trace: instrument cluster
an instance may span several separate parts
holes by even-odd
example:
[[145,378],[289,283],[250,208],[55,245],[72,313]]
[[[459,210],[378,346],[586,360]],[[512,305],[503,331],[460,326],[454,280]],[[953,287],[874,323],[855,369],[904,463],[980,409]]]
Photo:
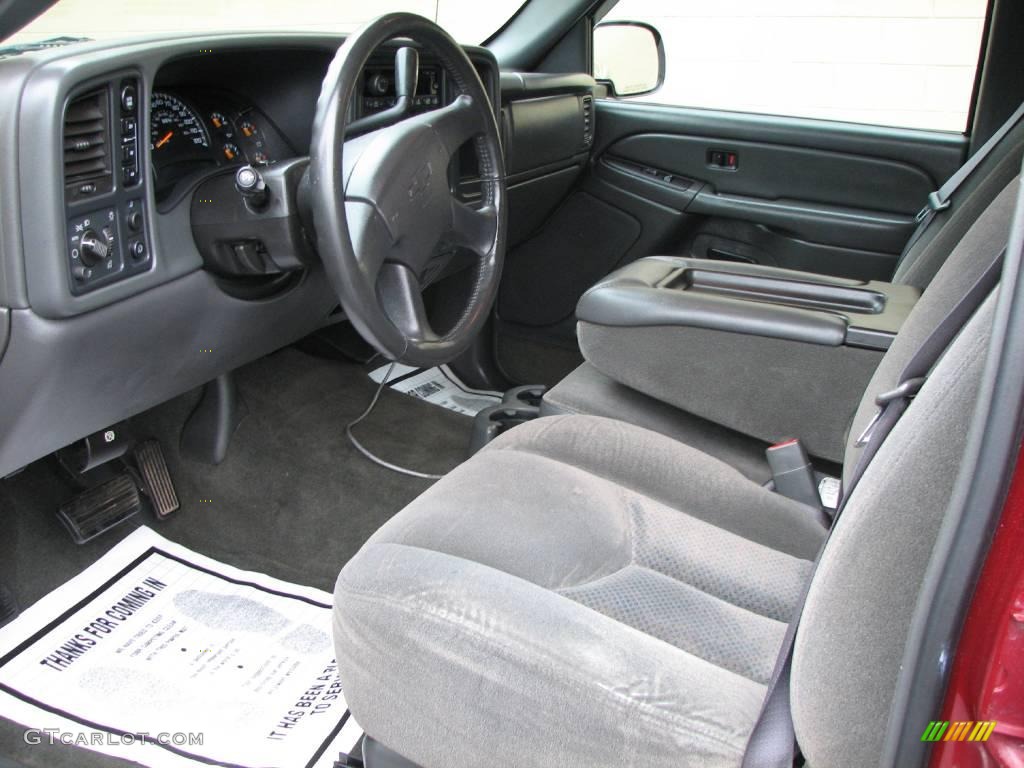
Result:
[[178,182],[200,171],[215,167],[250,164],[258,167],[296,156],[295,152],[267,116],[252,105],[241,103],[230,95],[218,92],[181,93],[159,90],[152,94],[150,106],[150,148],[156,195],[158,200],[170,193]]

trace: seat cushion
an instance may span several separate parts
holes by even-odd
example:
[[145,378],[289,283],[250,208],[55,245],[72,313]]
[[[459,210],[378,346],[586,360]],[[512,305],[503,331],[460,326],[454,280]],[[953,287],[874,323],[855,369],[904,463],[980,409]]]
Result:
[[662,435],[610,419],[588,416],[543,418],[510,431],[437,484],[378,531],[342,571],[336,587],[335,638],[343,685],[355,717],[371,736],[423,767],[503,764],[534,765],[738,766],[786,627],[825,533],[808,509],[769,492],[721,462]]
[[663,434],[712,456],[734,467],[747,477],[760,484],[773,479],[764,451],[769,444],[701,418],[623,385],[602,373],[588,362],[584,362],[543,395],[541,412],[545,415],[585,414],[613,418]]

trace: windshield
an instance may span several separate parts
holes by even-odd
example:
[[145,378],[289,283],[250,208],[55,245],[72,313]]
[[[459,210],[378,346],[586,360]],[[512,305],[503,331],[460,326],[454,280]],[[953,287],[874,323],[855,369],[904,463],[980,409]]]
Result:
[[30,43],[61,36],[109,39],[161,33],[197,32],[216,33],[242,31],[305,31],[331,33],[351,32],[366,22],[387,12],[404,11],[416,13],[435,21],[462,44],[478,44],[490,37],[524,4],[522,0],[110,0],[59,0],[55,5],[6,41],[11,44]]

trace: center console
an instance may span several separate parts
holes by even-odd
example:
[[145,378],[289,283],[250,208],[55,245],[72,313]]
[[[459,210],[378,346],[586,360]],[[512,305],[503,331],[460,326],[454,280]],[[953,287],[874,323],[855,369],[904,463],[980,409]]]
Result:
[[588,362],[603,374],[631,388],[693,414],[767,442],[799,436],[812,454],[835,462],[842,459],[846,429],[873,372],[920,295],[912,286],[844,279],[768,267],[676,257],[650,257],[626,266],[586,292],[577,306],[580,346]]

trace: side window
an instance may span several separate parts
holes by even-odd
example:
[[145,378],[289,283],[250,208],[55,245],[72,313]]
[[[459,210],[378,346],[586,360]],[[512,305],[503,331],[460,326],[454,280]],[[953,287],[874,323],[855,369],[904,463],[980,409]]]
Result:
[[630,59],[621,21],[637,22],[654,28],[660,35],[665,77],[660,86],[643,94],[616,87],[616,97],[679,106],[828,119],[881,125],[963,132],[966,127],[986,13],[987,0],[754,0],[620,0],[595,28],[594,76],[616,80],[617,69]]

